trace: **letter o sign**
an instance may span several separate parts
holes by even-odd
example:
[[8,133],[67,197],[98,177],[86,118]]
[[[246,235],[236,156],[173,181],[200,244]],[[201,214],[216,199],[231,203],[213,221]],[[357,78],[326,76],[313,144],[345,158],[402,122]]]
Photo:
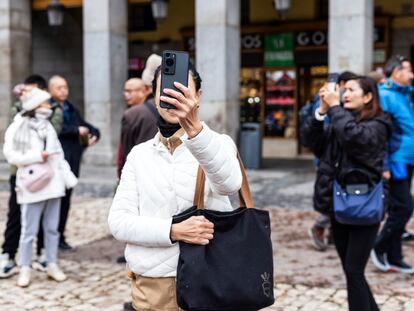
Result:
[[297,43],[302,46],[305,46],[309,44],[310,40],[308,34],[306,32],[302,32],[298,34],[297,39]]
[[326,38],[325,34],[324,33],[320,31],[317,31],[313,33],[312,38],[312,42],[316,45],[321,45],[325,42]]

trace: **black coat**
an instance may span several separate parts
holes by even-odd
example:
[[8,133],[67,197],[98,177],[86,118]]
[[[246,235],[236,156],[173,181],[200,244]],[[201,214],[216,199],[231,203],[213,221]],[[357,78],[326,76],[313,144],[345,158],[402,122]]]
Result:
[[69,102],[67,100],[63,109],[64,118],[62,129],[58,137],[61,143],[65,158],[68,162],[70,166],[73,173],[77,176],[79,176],[79,170],[81,158],[83,152],[86,147],[81,144],[79,132],[79,126],[83,126],[88,128],[91,135],[96,136],[99,140],[100,134],[99,130],[90,124],[85,121],[81,116],[79,110]]
[[314,208],[321,213],[328,214],[332,213],[333,182],[335,177],[341,185],[345,183],[345,175],[351,171],[358,170],[362,170],[364,173],[363,178],[367,176],[369,180],[357,180],[362,176],[357,174],[353,176],[354,180],[347,179],[346,182],[356,183],[360,182],[362,183],[369,182],[372,186],[381,180],[383,171],[383,162],[386,155],[387,143],[391,133],[392,127],[391,119],[387,114],[383,113],[379,116],[369,120],[363,120],[358,122],[353,114],[340,106],[336,106],[328,109],[328,115],[331,121],[327,126],[323,121],[319,121],[314,117],[308,119],[301,128],[301,136],[303,145],[309,147],[320,160],[314,188]]

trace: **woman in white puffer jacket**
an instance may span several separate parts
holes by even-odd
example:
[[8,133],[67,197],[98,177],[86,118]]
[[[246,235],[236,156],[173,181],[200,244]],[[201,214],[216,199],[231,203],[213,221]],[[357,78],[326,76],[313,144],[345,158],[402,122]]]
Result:
[[[49,102],[50,94],[35,87],[28,94],[23,97],[22,103],[23,111],[16,115],[12,123],[6,131],[3,151],[6,158],[9,163],[18,167],[16,178],[16,187],[17,201],[21,206],[22,227],[19,245],[20,258],[20,273],[17,284],[22,287],[30,285],[30,269],[32,253],[32,244],[38,230],[40,219],[43,213],[44,240],[45,250],[48,264],[47,269],[48,276],[59,282],[65,280],[66,276],[56,264],[57,258],[59,235],[57,230],[59,221],[60,207],[60,200],[65,194],[65,189],[75,187],[77,179],[70,170],[69,164],[65,161],[63,151],[54,128],[48,120],[52,113]],[[49,178],[39,179],[37,172],[48,172]],[[49,165],[45,170],[45,162]]]
[[[156,107],[159,114],[158,126],[160,131],[153,139],[134,147],[129,154],[122,172],[120,183],[111,207],[108,220],[110,229],[115,238],[127,243],[125,254],[128,266],[132,273],[132,289],[133,307],[137,310],[179,310],[175,296],[175,279],[179,253],[178,241],[204,245],[214,238],[214,225],[202,216],[191,217],[185,221],[172,225],[172,216],[180,213],[192,206],[195,190],[197,170],[200,164],[206,175],[205,196],[204,200],[206,208],[227,211],[232,209],[228,196],[237,192],[242,185],[242,176],[237,156],[237,148],[229,136],[216,133],[198,119],[198,109],[201,93],[201,80],[194,66],[190,64],[188,88],[177,82],[175,86],[185,94],[167,89],[163,91],[171,97],[160,97],[160,68],[156,70],[153,85]],[[177,109],[160,109],[160,99],[177,107]]]

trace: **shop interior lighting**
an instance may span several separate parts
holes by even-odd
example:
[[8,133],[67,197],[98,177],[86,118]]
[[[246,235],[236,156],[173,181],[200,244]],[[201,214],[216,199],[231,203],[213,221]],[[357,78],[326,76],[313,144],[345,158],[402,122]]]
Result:
[[154,18],[157,22],[159,24],[163,22],[166,18],[168,13],[168,0],[152,0],[151,4],[152,8],[152,13]]
[[289,0],[273,0],[275,8],[278,13],[278,14],[281,19],[285,19],[288,12],[291,6],[291,1]]
[[50,26],[60,26],[63,24],[64,10],[64,5],[63,5],[58,1],[60,0],[52,0],[49,4],[47,8],[48,20]]

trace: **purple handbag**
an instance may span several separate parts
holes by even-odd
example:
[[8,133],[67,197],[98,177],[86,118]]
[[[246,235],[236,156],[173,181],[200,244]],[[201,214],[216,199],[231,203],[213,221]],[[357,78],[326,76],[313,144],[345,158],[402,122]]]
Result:
[[22,168],[21,178],[23,182],[24,187],[30,192],[35,192],[39,191],[48,185],[52,178],[54,174],[53,170],[51,166],[47,161],[43,163],[37,163],[26,166]]

